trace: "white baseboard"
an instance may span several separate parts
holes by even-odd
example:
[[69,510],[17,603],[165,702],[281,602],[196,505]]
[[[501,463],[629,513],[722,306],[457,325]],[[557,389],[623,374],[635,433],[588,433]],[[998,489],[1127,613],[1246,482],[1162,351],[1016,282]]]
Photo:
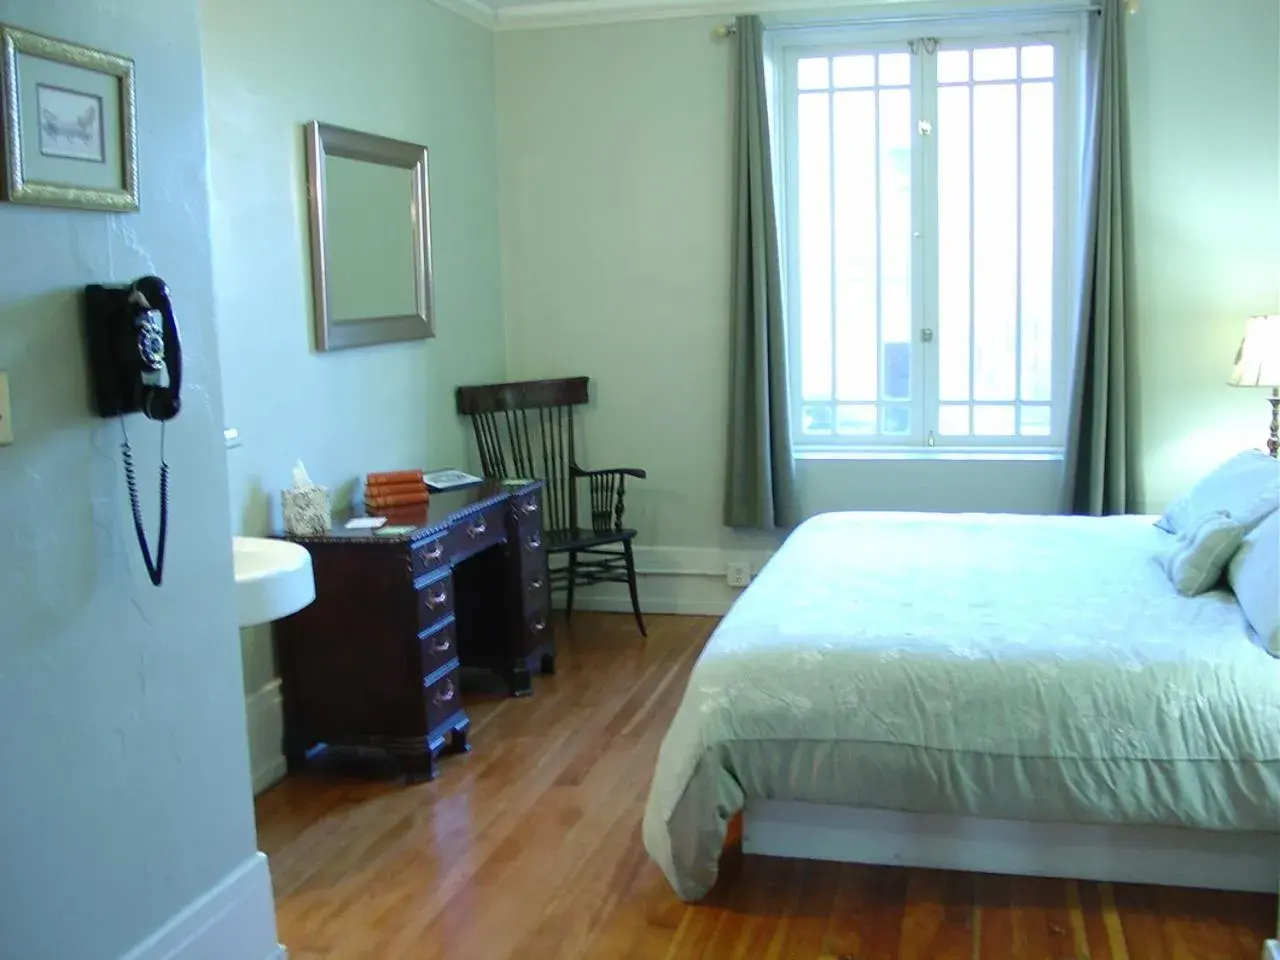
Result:
[[[723,616],[732,604],[732,598],[653,597],[641,585],[640,590],[640,601],[642,613],[663,615],[668,614],[696,616]],[[625,587],[620,595],[588,594],[587,588],[579,588],[582,592],[575,596],[574,611],[589,611],[632,614],[631,602]],[[556,597],[555,609],[564,609],[563,597]]]
[[757,572],[772,555],[772,551],[762,550],[729,550],[718,548],[672,547],[636,545],[634,549],[638,574],[656,576],[703,576],[721,579],[725,577],[727,564],[731,562],[748,563],[753,573]]
[[282,751],[283,733],[282,702],[279,678],[266,684],[253,694],[246,698],[246,715],[254,795],[261,792],[283,778],[287,769],[286,761]]
[[[747,564],[753,576],[762,568],[772,554],[770,550],[727,550],[716,548],[635,546],[638,587],[642,611],[657,614],[723,616],[742,591],[728,585],[726,577],[727,563],[734,562]],[[624,613],[630,613],[632,608],[626,584],[602,584],[596,586],[579,588],[575,594],[575,609]],[[563,594],[557,594],[556,605],[563,606]]]
[[196,899],[125,956],[124,960],[260,960],[280,960],[286,955],[277,938],[271,880],[266,856],[258,851],[222,879],[217,885]]

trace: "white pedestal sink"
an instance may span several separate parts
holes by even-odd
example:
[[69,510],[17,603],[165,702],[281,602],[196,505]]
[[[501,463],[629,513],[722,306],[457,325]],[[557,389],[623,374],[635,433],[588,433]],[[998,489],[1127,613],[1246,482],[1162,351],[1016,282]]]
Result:
[[233,556],[238,620],[241,627],[263,624],[289,615],[315,601],[315,586],[310,553],[300,545],[280,540],[233,536]]

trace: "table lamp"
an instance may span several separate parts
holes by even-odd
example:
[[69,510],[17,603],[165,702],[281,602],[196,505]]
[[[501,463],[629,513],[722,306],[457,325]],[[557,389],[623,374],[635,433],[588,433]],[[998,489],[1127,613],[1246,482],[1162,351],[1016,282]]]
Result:
[[1277,457],[1280,446],[1280,315],[1255,316],[1248,320],[1245,335],[1238,350],[1233,371],[1228,382],[1231,386],[1252,387],[1268,387],[1273,390],[1269,400],[1272,410],[1269,439],[1267,447],[1271,457]]

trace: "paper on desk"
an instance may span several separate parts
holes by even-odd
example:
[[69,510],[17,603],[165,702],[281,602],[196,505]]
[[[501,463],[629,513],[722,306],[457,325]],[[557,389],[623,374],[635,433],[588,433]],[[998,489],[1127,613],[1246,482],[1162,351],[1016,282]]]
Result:
[[388,520],[384,517],[361,517],[348,520],[345,525],[345,529],[375,529],[384,526]]

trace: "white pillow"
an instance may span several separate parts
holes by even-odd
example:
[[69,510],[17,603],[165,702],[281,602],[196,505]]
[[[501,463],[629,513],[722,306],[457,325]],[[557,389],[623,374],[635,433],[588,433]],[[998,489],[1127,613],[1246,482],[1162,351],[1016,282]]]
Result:
[[1272,655],[1280,657],[1280,513],[1273,513],[1247,535],[1228,568],[1228,578],[1247,619],[1263,645]]
[[1240,546],[1246,532],[1242,524],[1225,514],[1217,513],[1201,517],[1193,527],[1179,534],[1177,540],[1161,558],[1165,570],[1178,592],[1185,596],[1197,596],[1217,586],[1221,581],[1223,572]]
[[1189,529],[1198,520],[1208,514],[1225,513],[1244,526],[1247,532],[1280,507],[1280,461],[1260,451],[1250,450],[1236,455],[1197,482],[1188,494],[1173,503],[1156,525],[1170,533],[1181,533]]

